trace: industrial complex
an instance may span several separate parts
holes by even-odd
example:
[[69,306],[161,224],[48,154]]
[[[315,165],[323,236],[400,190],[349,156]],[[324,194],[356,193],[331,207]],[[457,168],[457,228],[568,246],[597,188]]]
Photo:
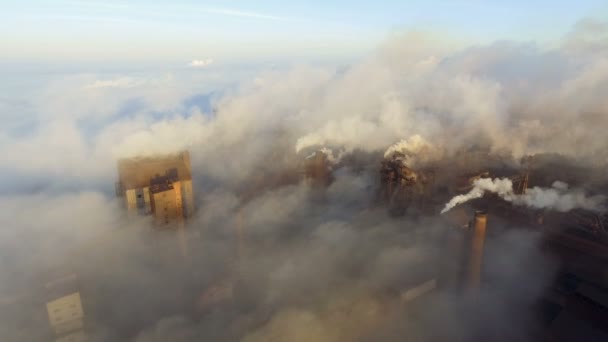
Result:
[[[527,157],[515,166],[506,166],[481,153],[468,153],[466,167],[456,173],[441,160],[414,168],[407,164],[408,156],[396,151],[370,165],[366,158],[337,160],[322,149],[301,158],[298,166],[284,173],[294,173],[274,181],[251,183],[241,192],[227,224],[233,231],[224,233],[231,241],[233,252],[227,253],[223,268],[212,278],[200,276],[197,254],[201,239],[193,222],[197,212],[208,209],[194,198],[203,197],[194,183],[189,151],[174,154],[123,159],[119,160],[116,193],[128,220],[144,220],[162,245],[148,242],[139,247],[152,252],[158,265],[177,265],[169,296],[179,310],[184,310],[195,320],[204,320],[219,308],[256,307],[256,316],[245,322],[235,322],[241,330],[266,324],[279,306],[262,300],[251,287],[251,260],[258,260],[269,241],[249,231],[247,219],[253,217],[247,206],[270,191],[288,186],[303,186],[312,190],[308,201],[322,206],[329,201],[333,184],[338,182],[340,170],[374,170],[372,187],[368,193],[369,210],[381,211],[398,228],[400,222],[425,222],[435,228],[417,229],[416,238],[393,242],[396,247],[428,246],[429,252],[420,257],[405,270],[395,270],[384,276],[394,280],[360,289],[350,289],[332,299],[332,304],[322,310],[321,316],[329,322],[351,326],[338,334],[337,341],[349,341],[377,334],[385,322],[404,312],[416,317],[426,310],[429,304],[446,294],[476,302],[493,286],[490,266],[501,253],[493,249],[492,237],[502,230],[533,232],[539,236],[538,250],[558,261],[554,276],[528,309],[538,321],[527,338],[540,341],[605,341],[608,335],[608,278],[605,267],[608,256],[608,218],[605,212],[590,205],[577,207],[535,206],[531,202],[544,185],[557,181],[547,171],[542,157]],[[46,308],[49,340],[64,342],[89,341],[98,326],[94,319],[112,312],[112,304],[98,300],[110,287],[92,283],[93,275],[77,266],[45,277],[39,308]],[[554,182],[551,194],[569,196],[564,185]],[[132,322],[122,327],[126,335],[136,333],[142,327]],[[4,306],[19,305],[27,296],[3,301]],[[475,340],[493,339],[482,329],[475,334]],[[281,330],[273,332],[277,340],[283,340]],[[506,189],[496,190],[494,185],[505,185]]]

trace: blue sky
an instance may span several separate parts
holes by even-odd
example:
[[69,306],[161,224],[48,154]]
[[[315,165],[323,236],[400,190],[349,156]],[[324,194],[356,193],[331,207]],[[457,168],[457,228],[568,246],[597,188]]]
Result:
[[52,1],[4,1],[0,13],[0,39],[5,47],[0,59],[15,61],[86,62],[136,61],[146,63],[212,58],[217,61],[294,58],[311,56],[340,58],[357,55],[368,51],[378,44],[391,32],[409,30],[425,30],[473,42],[485,42],[500,39],[512,39],[542,42],[550,42],[557,39],[571,28],[579,19],[590,16],[602,18],[608,17],[608,3],[604,0],[554,1],[543,0],[527,1],[438,0],[424,1],[172,1],[147,0],[117,1],[56,0]]

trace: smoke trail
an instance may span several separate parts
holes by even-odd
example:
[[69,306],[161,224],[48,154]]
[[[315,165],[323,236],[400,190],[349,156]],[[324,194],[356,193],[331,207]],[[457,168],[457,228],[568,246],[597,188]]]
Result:
[[441,158],[441,150],[431,144],[421,136],[416,134],[416,135],[411,136],[407,139],[403,139],[389,147],[384,153],[384,157],[387,158],[397,152],[401,153],[405,156],[404,163],[409,166],[414,166],[418,164],[424,163]]
[[456,206],[477,198],[481,197],[487,192],[496,193],[499,197],[516,205],[521,205],[536,208],[543,208],[552,209],[563,212],[569,211],[575,208],[580,208],[596,212],[600,212],[606,209],[604,204],[606,197],[600,195],[588,197],[585,193],[579,190],[569,191],[566,183],[559,181],[554,182],[551,188],[544,188],[536,187],[528,189],[525,194],[516,194],[513,189],[513,185],[511,180],[507,178],[498,179],[484,178],[473,181],[474,188],[466,194],[455,196],[447,203],[441,213],[442,214],[450,210]]
[[324,153],[327,157],[328,162],[333,166],[339,164],[346,153],[347,152],[343,150],[339,151],[337,155],[334,155],[333,151],[327,147],[323,147],[318,151]]
[[406,154],[412,153],[416,154],[425,149],[431,148],[431,145],[423,138],[419,135],[414,135],[407,139],[403,139],[396,143],[392,145],[385,151],[384,155],[385,159],[395,152],[400,152]]
[[342,160],[346,153],[343,149],[336,155],[334,155],[333,151],[327,147],[323,147],[323,148],[316,150],[304,158],[308,159],[313,158],[318,154],[316,153],[320,153],[324,154],[330,167],[333,167],[339,164]]
[[474,181],[474,188],[466,194],[458,195],[452,198],[445,206],[441,213],[442,214],[450,210],[456,206],[477,198],[481,198],[485,193],[487,191],[499,194],[500,198],[505,198],[508,194],[513,193],[513,187],[511,179],[499,179],[481,178]]
[[605,204],[606,196],[598,195],[589,197],[583,192],[579,190],[569,191],[566,183],[557,181],[553,183],[552,188],[546,189],[535,187],[527,190],[526,194],[516,196],[512,202],[518,205],[525,205],[536,208],[548,208],[563,212],[566,212],[575,208],[580,208],[596,212],[601,212],[606,210]]

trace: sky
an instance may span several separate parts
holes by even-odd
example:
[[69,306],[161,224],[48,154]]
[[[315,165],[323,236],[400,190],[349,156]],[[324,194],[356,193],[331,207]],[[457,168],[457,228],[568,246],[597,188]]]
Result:
[[482,43],[497,40],[513,40],[549,43],[559,38],[582,18],[591,16],[605,19],[608,15],[608,4],[601,0],[559,1],[484,1],[480,0],[430,1],[169,1],[127,1],[77,0],[35,1],[1,1],[0,22],[0,39],[3,51],[0,55],[0,62],[23,63],[71,63],[127,62],[149,64],[211,59],[215,62],[233,62],[311,58],[348,59],[362,55],[372,50],[392,32],[414,30],[430,31],[448,39]]

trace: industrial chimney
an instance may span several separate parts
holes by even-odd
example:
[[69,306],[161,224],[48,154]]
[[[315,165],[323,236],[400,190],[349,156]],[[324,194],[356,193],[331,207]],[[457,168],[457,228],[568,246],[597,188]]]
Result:
[[467,286],[470,290],[479,291],[481,279],[481,272],[483,257],[483,251],[486,232],[487,220],[487,214],[482,211],[477,211],[475,212],[471,244],[467,284]]

